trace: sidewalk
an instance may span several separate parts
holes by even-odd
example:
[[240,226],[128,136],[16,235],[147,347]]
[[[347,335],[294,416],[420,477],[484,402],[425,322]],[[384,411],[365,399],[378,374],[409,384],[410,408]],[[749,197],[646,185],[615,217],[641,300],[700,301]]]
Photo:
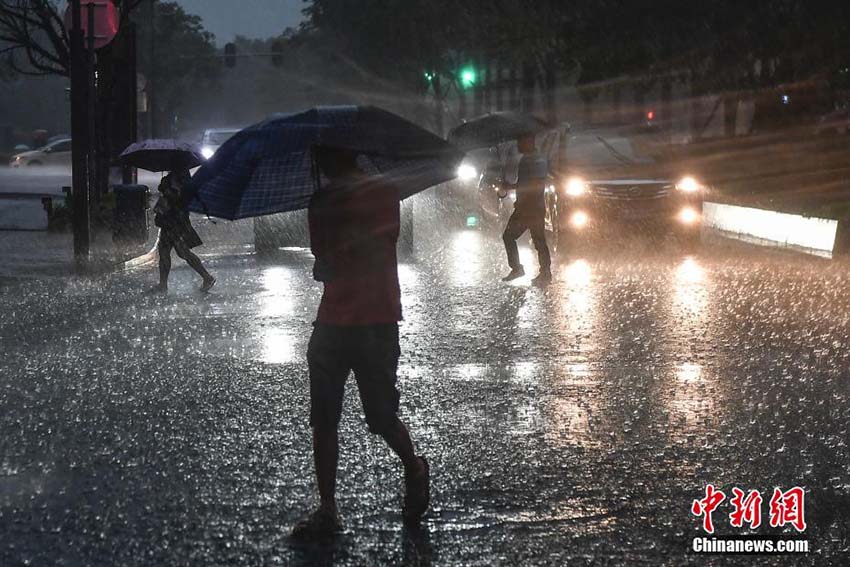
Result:
[[[52,233],[44,231],[0,231],[0,278],[32,278],[65,276],[79,271],[73,252],[73,236],[71,232]],[[201,257],[216,257],[224,255],[238,255],[253,251],[253,226],[251,220],[232,222],[211,220],[199,215],[192,215],[193,224],[204,241],[204,245],[196,250]],[[123,247],[113,243],[111,232],[100,232],[93,235],[90,258],[85,271],[94,273],[115,271],[124,269],[124,262],[151,250],[156,244],[157,228],[151,223],[147,242],[142,246]]]

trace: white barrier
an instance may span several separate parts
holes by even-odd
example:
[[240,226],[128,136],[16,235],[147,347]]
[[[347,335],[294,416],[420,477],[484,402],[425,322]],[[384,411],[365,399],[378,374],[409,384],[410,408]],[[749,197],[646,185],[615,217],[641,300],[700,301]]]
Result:
[[725,232],[767,241],[782,246],[797,247],[824,253],[833,253],[839,221],[777,212],[768,210],[708,202],[703,205],[703,225]]

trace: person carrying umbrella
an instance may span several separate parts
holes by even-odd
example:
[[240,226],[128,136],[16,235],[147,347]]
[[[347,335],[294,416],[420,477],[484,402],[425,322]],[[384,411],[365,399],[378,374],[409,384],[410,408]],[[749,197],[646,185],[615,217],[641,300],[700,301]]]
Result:
[[525,272],[520,260],[516,241],[526,230],[530,232],[533,244],[538,254],[539,275],[531,281],[539,285],[548,283],[551,279],[551,258],[545,234],[545,185],[548,172],[546,159],[536,151],[534,135],[527,135],[518,139],[517,143],[519,151],[522,155],[518,168],[516,187],[516,200],[513,211],[503,234],[503,240],[506,250],[510,272],[502,281],[510,281],[524,276]]
[[122,164],[140,168],[155,172],[170,172],[162,179],[158,189],[160,196],[154,208],[154,222],[160,229],[157,245],[159,260],[159,284],[151,291],[166,292],[171,268],[171,254],[172,250],[200,275],[203,281],[200,291],[207,292],[217,281],[204,267],[201,261],[191,250],[201,245],[202,241],[191,224],[185,196],[191,180],[190,169],[205,162],[197,148],[191,144],[167,139],[152,139],[132,144],[125,149],[119,158]]
[[353,370],[370,431],[381,436],[399,457],[404,469],[406,491],[402,510],[405,523],[416,527],[429,505],[429,469],[427,461],[416,454],[407,428],[397,416],[400,395],[395,385],[400,354],[398,323],[402,317],[396,248],[400,227],[399,200],[454,178],[464,154],[439,137],[392,113],[372,106],[317,107],[298,114],[274,118],[247,128],[226,142],[192,179],[194,200],[189,206],[230,220],[307,208],[311,247],[315,257],[314,278],[325,285],[307,352],[310,381],[310,422],[313,428],[313,452],[321,506],[294,525],[292,536],[299,540],[331,536],[340,529],[335,497],[338,445],[337,429],[342,409],[344,384]]
[[203,243],[192,225],[182,197],[185,186],[190,182],[191,177],[188,169],[178,169],[167,174],[162,180],[158,188],[160,196],[154,207],[154,224],[160,228],[158,243],[159,267],[159,283],[153,291],[166,292],[168,287],[168,280],[171,268],[171,254],[172,250],[202,277],[201,292],[208,292],[216,282],[215,278],[208,272],[197,255],[191,250]]
[[551,129],[551,125],[545,121],[528,114],[510,111],[500,111],[486,114],[461,123],[449,133],[449,141],[467,151],[478,148],[495,147],[515,139],[522,157],[519,163],[516,186],[516,201],[513,212],[502,235],[511,271],[502,281],[509,281],[522,277],[525,273],[520,261],[516,241],[527,230],[531,232],[532,240],[538,254],[540,273],[532,282],[539,285],[548,283],[551,279],[551,259],[545,236],[545,186],[548,170],[546,159],[537,151],[535,143],[536,134]]
[[345,383],[349,372],[354,371],[369,430],[382,437],[400,459],[404,469],[406,492],[404,497],[403,518],[407,524],[417,524],[429,503],[429,467],[424,457],[416,455],[408,430],[398,417],[400,394],[396,387],[398,361],[400,354],[398,326],[402,313],[396,254],[396,247],[400,226],[398,190],[391,185],[363,175],[356,165],[356,153],[346,150],[323,148],[316,151],[320,171],[330,182],[314,196],[308,215],[312,250],[315,257],[314,277],[325,285],[308,349],[311,400],[310,421],[313,431],[314,458],[321,505],[296,525],[291,533],[297,538],[331,535],[340,529],[335,499],[335,485],[338,451],[337,428],[341,417]]

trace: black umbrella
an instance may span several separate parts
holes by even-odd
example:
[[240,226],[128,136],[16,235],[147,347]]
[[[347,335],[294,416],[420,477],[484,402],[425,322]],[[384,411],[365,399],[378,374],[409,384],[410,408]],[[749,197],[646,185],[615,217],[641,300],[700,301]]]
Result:
[[548,122],[534,116],[522,113],[510,111],[500,111],[487,114],[467,121],[451,130],[448,137],[449,142],[466,151],[478,148],[492,147],[511,140],[515,140],[530,135],[535,135],[553,127]]
[[182,142],[171,139],[150,139],[132,144],[125,149],[118,160],[124,165],[136,167],[154,172],[170,171],[193,168],[202,164],[204,159],[199,149],[196,145],[186,142]]

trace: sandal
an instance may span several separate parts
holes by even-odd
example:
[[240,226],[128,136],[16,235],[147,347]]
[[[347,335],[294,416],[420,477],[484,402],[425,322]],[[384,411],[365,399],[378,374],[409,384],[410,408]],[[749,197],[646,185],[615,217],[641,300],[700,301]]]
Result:
[[319,508],[306,516],[296,523],[291,532],[293,538],[301,540],[320,539],[330,538],[341,531],[341,525],[336,513],[323,508]]

